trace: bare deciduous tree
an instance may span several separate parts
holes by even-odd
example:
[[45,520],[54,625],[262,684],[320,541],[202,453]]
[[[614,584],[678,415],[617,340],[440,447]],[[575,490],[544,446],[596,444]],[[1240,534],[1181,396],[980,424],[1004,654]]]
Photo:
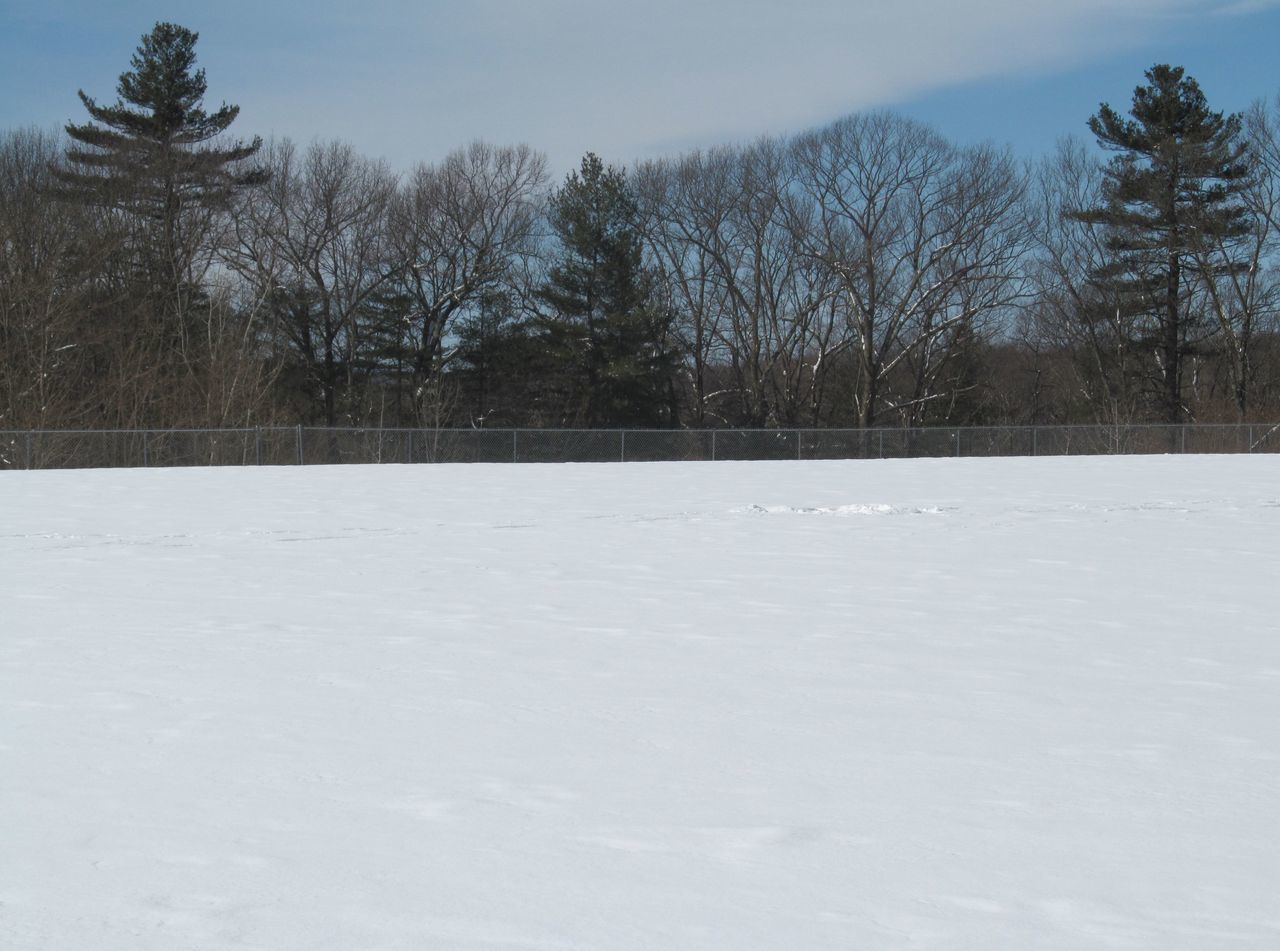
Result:
[[451,154],[438,165],[420,165],[412,172],[392,203],[389,216],[391,251],[394,256],[394,283],[407,305],[400,331],[403,349],[411,355],[413,407],[421,421],[439,415],[433,399],[442,393],[440,375],[447,367],[445,343],[458,321],[476,314],[485,298],[519,282],[537,248],[541,193],[547,182],[546,159],[526,146],[496,147],[478,142]]
[[0,429],[86,424],[92,417],[86,396],[85,358],[89,348],[83,311],[90,296],[92,279],[84,257],[92,241],[85,212],[48,201],[52,167],[60,160],[61,144],[56,137],[33,129],[22,129],[0,136]]
[[1122,424],[1137,420],[1146,395],[1140,355],[1134,349],[1138,319],[1124,307],[1114,286],[1093,279],[1110,257],[1101,233],[1068,216],[1069,209],[1091,206],[1101,199],[1102,164],[1086,152],[1079,140],[1067,139],[1061,143],[1056,154],[1042,165],[1027,209],[1036,248],[1029,268],[1035,292],[1028,303],[1028,334],[1036,347],[1063,356],[1052,368],[1060,394],[1059,409],[1070,417],[1069,407],[1074,403],[1085,407],[1089,417],[1099,422]]
[[[1219,233],[1208,234],[1195,257],[1196,273],[1204,307],[1215,317],[1219,336],[1217,350],[1224,359],[1227,379],[1238,420],[1247,419],[1259,380],[1256,354],[1259,338],[1276,332],[1280,306],[1280,161],[1280,100],[1271,115],[1260,102],[1251,110],[1246,119],[1246,135],[1254,165],[1252,178],[1243,196],[1251,224],[1247,234],[1237,238]],[[1230,259],[1243,263],[1239,268],[1222,268],[1219,263]]]
[[237,219],[237,240],[227,259],[252,285],[272,316],[278,341],[300,366],[315,393],[325,424],[335,425],[339,418],[339,390],[352,390],[369,335],[367,322],[375,295],[386,285],[394,272],[386,230],[386,213],[394,193],[395,179],[384,163],[366,159],[345,143],[314,144],[302,153],[286,139],[264,148],[261,159],[270,172],[270,180],[241,205]]
[[1022,293],[1020,264],[1028,241],[1024,222],[1017,210],[1024,191],[1023,177],[1009,155],[988,148],[956,149],[927,127],[888,113],[852,116],[801,138],[795,144],[800,187],[815,209],[816,226],[808,231],[804,251],[827,270],[840,287],[847,323],[846,343],[856,355],[857,383],[853,394],[858,425],[873,426],[884,413],[895,413],[906,422],[916,423],[926,403],[949,395],[938,386],[959,344],[981,329],[982,321],[1006,310]]
[[675,163],[653,163],[640,171],[643,228],[683,317],[685,345],[693,360],[692,376],[697,416],[716,415],[752,425],[813,423],[818,417],[824,360],[834,345],[835,323],[830,281],[817,264],[801,253],[803,231],[811,225],[809,210],[796,200],[792,155],[785,141],[765,138],[747,147],[692,154]]

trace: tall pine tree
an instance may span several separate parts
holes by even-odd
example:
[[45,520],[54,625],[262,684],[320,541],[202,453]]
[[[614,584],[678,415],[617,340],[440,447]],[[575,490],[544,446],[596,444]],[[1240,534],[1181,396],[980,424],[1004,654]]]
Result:
[[[1071,212],[1073,218],[1106,229],[1106,244],[1112,258],[1094,277],[1112,288],[1147,332],[1133,345],[1156,353],[1162,415],[1171,424],[1186,421],[1183,391],[1184,362],[1194,345],[1197,318],[1191,307],[1196,261],[1211,257],[1213,246],[1228,247],[1250,227],[1249,212],[1241,198],[1250,173],[1239,117],[1211,111],[1198,84],[1179,67],[1157,65],[1146,71],[1147,85],[1135,88],[1129,119],[1121,116],[1105,102],[1087,124],[1102,147],[1117,152],[1105,171],[1104,204]],[[1210,267],[1222,274],[1243,265],[1220,256]]]
[[160,22],[144,37],[131,60],[131,69],[120,75],[115,105],[100,105],[82,90],[78,94],[92,121],[65,126],[72,143],[67,150],[68,167],[56,169],[64,197],[124,213],[135,231],[138,263],[166,310],[181,306],[191,291],[191,263],[209,228],[209,213],[223,209],[236,189],[264,181],[265,172],[239,166],[258,151],[262,140],[216,142],[238,116],[239,106],[224,104],[210,114],[202,106],[207,87],[204,69],[195,69],[197,33],[175,24]]
[[549,219],[561,251],[537,297],[547,310],[539,322],[542,341],[556,360],[566,422],[587,426],[667,426],[675,423],[672,373],[675,361],[670,342],[670,321],[657,303],[653,276],[644,266],[641,239],[634,226],[635,206],[623,171],[605,166],[598,156],[588,153],[551,199]]

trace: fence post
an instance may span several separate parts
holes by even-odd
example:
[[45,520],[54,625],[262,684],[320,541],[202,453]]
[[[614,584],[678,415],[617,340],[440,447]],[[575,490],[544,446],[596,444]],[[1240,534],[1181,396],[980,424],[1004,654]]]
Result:
[[1032,456],[1034,457],[1038,455],[1038,433],[1039,427],[1033,426],[1032,429]]
[[1187,427],[1184,423],[1180,428],[1180,454],[1186,454],[1186,435]]
[[1248,426],[1248,437],[1247,452],[1251,454],[1254,449],[1254,428],[1252,424]]
[[882,428],[878,430],[878,448],[879,458],[883,460],[884,458],[884,430]]
[[296,444],[297,464],[300,466],[304,464],[303,439],[303,429],[300,423],[296,427]]
[[716,449],[717,435],[716,430],[712,430],[711,453],[711,461],[716,461]]
[[255,465],[262,466],[261,430],[260,426],[254,426],[254,433]]
[[25,434],[24,446],[25,460],[25,468],[29,470],[34,468],[33,437],[33,433],[29,431]]
[[147,430],[143,430],[143,459],[144,467],[150,467],[150,450],[149,441],[150,432]]
[[961,455],[961,440],[962,430],[958,429],[955,432],[956,452],[956,456],[958,459]]
[[512,429],[512,462],[514,463],[518,461],[518,430]]

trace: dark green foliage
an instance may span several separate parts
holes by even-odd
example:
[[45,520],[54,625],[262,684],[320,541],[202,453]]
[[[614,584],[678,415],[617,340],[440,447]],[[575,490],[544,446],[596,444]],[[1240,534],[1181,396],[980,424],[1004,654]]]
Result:
[[604,165],[596,155],[588,154],[552,198],[548,220],[560,246],[558,256],[537,296],[546,311],[538,321],[538,339],[557,367],[547,384],[563,407],[563,422],[588,426],[665,426],[675,424],[672,379],[675,359],[670,342],[670,319],[658,304],[653,275],[644,266],[641,239],[634,226],[635,206],[622,171]]
[[1072,217],[1107,230],[1106,245],[1112,258],[1094,277],[1114,293],[1140,333],[1132,346],[1156,352],[1163,414],[1170,423],[1184,421],[1183,362],[1206,332],[1190,303],[1197,268],[1222,272],[1242,266],[1212,253],[1248,232],[1251,215],[1240,198],[1250,176],[1240,117],[1211,111],[1197,83],[1179,67],[1157,65],[1146,71],[1147,85],[1135,89],[1129,118],[1122,117],[1105,102],[1087,124],[1102,146],[1118,153],[1107,167],[1102,206],[1076,210]]
[[204,69],[194,69],[196,33],[171,23],[159,23],[145,36],[131,60],[132,69],[119,76],[116,105],[102,106],[81,90],[78,94],[93,122],[66,125],[66,132],[76,144],[66,154],[74,169],[59,172],[62,179],[79,197],[98,200],[113,206],[123,202],[131,210],[160,221],[184,203],[210,204],[223,202],[235,188],[263,180],[261,170],[234,171],[232,165],[257,153],[262,140],[228,143],[216,148],[208,143],[226,131],[239,113],[239,106],[223,104],[210,115],[201,107],[207,86]]
[[158,23],[143,39],[117,86],[118,102],[102,106],[82,91],[78,93],[92,121],[64,127],[73,144],[66,151],[67,165],[56,170],[62,197],[125,214],[121,227],[131,233],[139,268],[169,303],[180,305],[192,280],[191,268],[209,232],[209,214],[224,210],[235,190],[264,181],[262,170],[242,168],[242,163],[258,151],[262,141],[215,143],[237,117],[240,108],[225,103],[210,114],[201,107],[206,90],[205,71],[195,68],[197,34],[173,23]]
[[513,298],[506,294],[489,294],[484,297],[477,312],[459,326],[457,337],[457,369],[453,374],[460,387],[459,424],[475,427],[554,426],[563,423],[563,409],[559,394],[547,386],[547,381],[560,379],[564,372],[556,363],[558,355],[549,351],[539,334],[538,323],[520,320]]

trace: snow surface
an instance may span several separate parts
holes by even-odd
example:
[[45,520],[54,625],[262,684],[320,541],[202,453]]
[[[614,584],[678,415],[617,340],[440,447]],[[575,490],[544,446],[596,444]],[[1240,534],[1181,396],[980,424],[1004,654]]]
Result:
[[1280,458],[1236,456],[563,466],[449,466],[0,473],[0,947],[17,951],[155,951],[421,949],[1203,949],[1280,948]]

